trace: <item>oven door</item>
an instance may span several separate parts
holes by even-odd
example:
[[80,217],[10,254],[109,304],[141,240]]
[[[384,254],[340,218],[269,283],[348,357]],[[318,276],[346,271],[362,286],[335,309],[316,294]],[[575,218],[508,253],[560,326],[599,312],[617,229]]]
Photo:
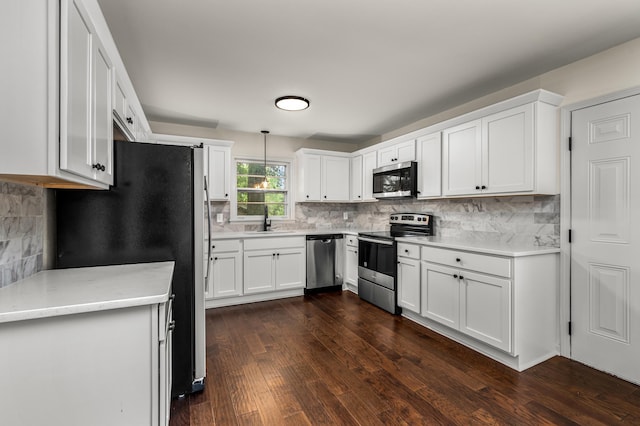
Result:
[[367,237],[358,236],[358,261],[359,269],[367,269],[376,273],[388,276],[395,280],[396,274],[396,245],[394,241],[386,240],[379,240]]

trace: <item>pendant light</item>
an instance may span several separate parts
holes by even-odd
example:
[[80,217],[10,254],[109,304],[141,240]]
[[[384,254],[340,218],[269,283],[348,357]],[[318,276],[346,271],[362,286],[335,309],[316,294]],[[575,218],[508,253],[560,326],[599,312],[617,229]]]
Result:
[[269,130],[262,130],[261,133],[263,134],[264,144],[264,179],[262,183],[261,188],[266,190],[268,188],[267,171],[267,148],[266,144],[267,134],[269,134]]

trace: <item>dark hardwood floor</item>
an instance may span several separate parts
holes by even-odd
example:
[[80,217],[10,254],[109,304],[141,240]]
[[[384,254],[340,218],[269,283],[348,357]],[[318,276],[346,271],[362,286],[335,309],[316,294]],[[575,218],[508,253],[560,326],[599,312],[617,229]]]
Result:
[[354,425],[436,424],[585,425],[640,424],[640,387],[559,356],[519,373],[449,340],[402,317],[389,315],[347,291],[216,309],[207,311],[207,375],[205,391],[172,402],[171,425],[303,425],[307,424]]

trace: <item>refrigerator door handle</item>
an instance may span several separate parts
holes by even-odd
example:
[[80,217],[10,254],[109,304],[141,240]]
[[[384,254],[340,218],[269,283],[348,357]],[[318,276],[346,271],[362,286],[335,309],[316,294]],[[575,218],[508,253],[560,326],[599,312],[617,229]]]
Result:
[[207,259],[207,264],[205,278],[205,294],[208,293],[209,279],[211,264],[211,260],[212,256],[210,255],[209,250],[211,250],[211,239],[212,235],[211,228],[211,212],[209,200],[209,192],[207,180],[207,176],[204,176],[205,204],[206,202],[207,212],[208,236],[207,244],[209,245],[207,250],[208,254]]

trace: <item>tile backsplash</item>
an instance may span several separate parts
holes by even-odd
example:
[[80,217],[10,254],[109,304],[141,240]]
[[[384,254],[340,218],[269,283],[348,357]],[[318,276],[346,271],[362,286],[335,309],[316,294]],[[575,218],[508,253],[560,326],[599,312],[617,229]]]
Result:
[[[378,230],[388,229],[389,214],[400,212],[418,212],[434,214],[436,235],[454,238],[461,238],[480,241],[493,241],[526,243],[538,246],[559,247],[560,229],[560,196],[531,196],[492,197],[457,199],[446,199],[426,201],[418,200],[383,200],[378,202],[349,204],[337,203],[296,203],[295,221],[273,223],[273,229],[330,229]],[[213,223],[213,232],[236,232],[260,229],[259,224],[228,223],[230,203],[211,202],[212,215],[215,219],[215,213],[222,213],[225,219],[223,224]],[[343,218],[347,212],[347,220]]]
[[8,285],[42,270],[45,210],[44,189],[39,187],[0,181],[0,287]]

